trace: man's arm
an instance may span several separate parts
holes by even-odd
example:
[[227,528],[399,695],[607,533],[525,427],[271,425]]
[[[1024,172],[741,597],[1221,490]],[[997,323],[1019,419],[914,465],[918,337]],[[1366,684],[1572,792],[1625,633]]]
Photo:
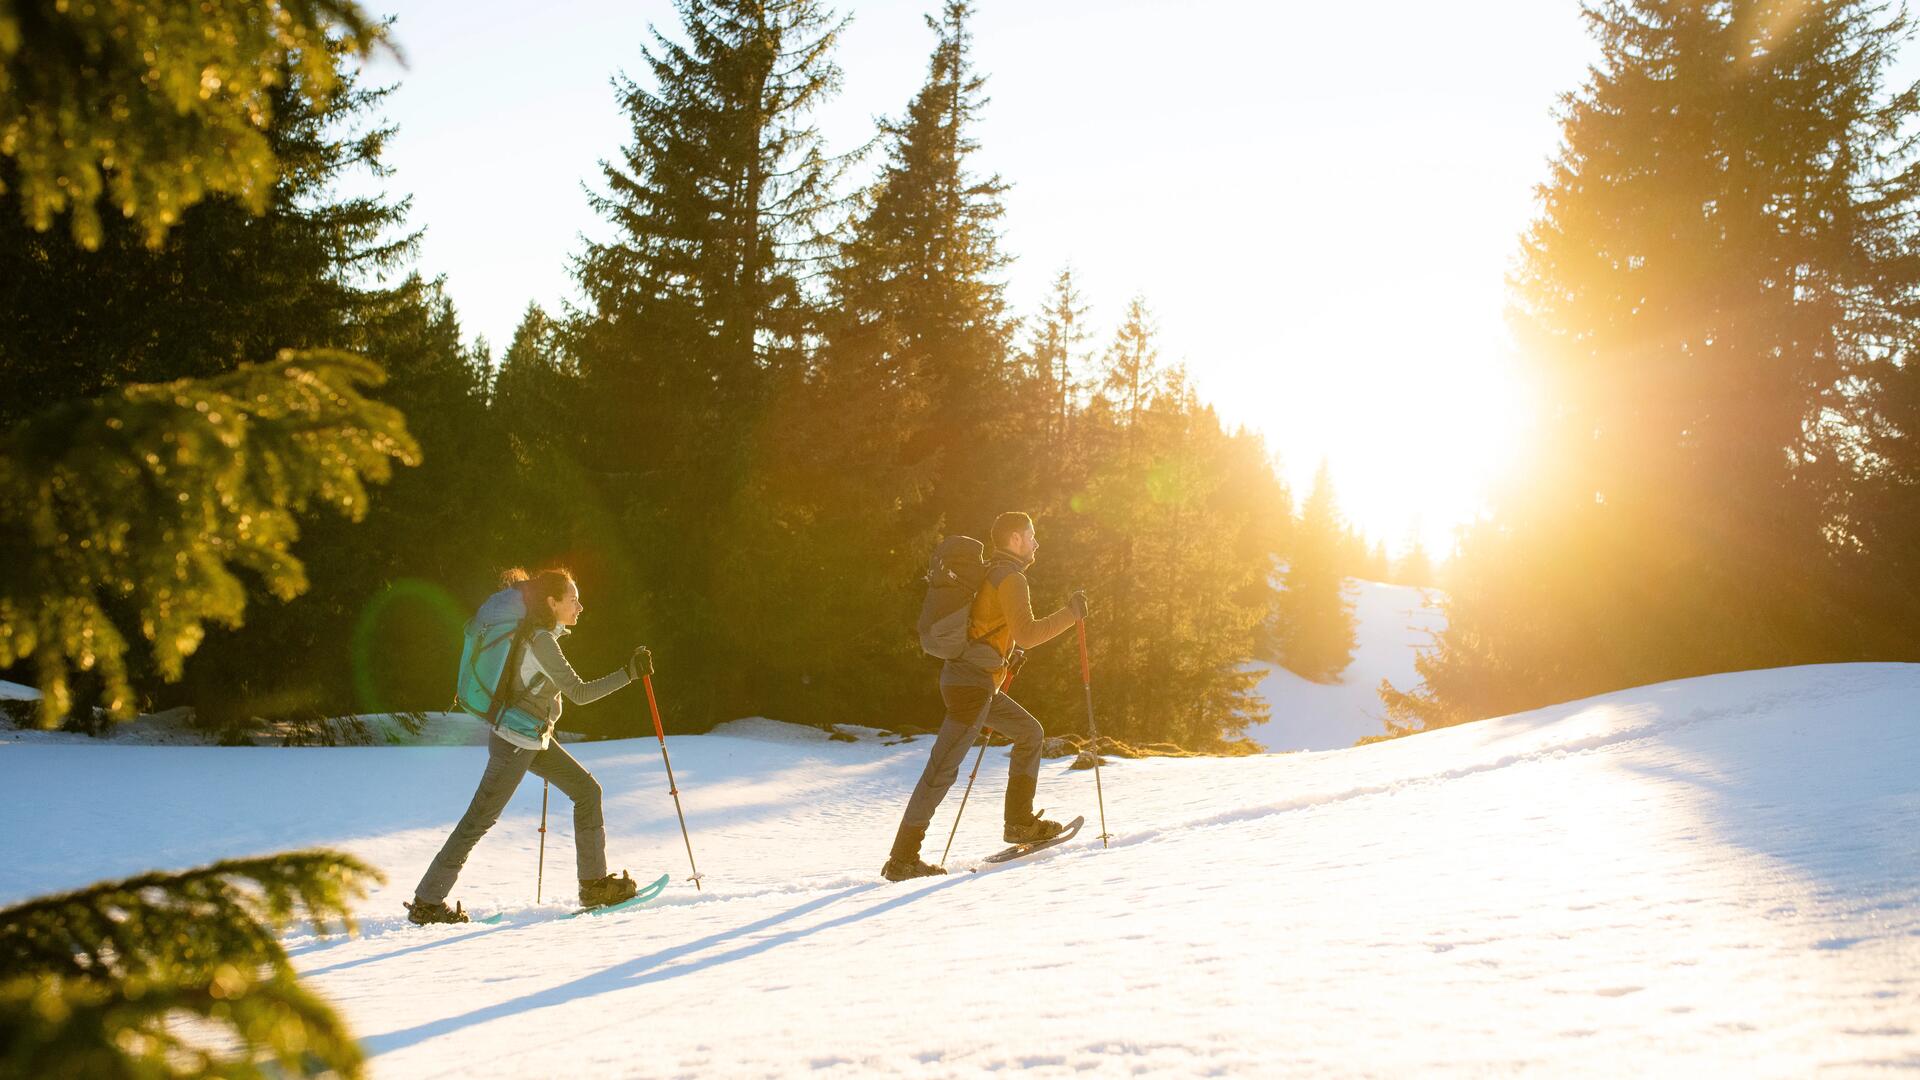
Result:
[[1065,606],[1042,619],[1036,619],[1033,612],[1029,584],[1022,573],[1008,573],[998,586],[998,597],[1013,634],[1015,646],[1025,649],[1032,649],[1052,639],[1074,625],[1075,613]]

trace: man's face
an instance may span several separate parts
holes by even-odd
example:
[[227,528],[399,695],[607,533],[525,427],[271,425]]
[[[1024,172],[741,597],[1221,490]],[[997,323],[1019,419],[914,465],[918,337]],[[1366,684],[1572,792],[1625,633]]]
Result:
[[1010,552],[1026,560],[1031,561],[1036,557],[1038,548],[1036,533],[1032,527],[1010,537],[1008,548]]

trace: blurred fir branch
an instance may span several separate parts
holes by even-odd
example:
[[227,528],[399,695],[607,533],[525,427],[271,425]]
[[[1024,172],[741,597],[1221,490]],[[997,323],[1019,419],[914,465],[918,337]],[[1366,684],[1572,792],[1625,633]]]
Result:
[[276,935],[301,917],[322,935],[336,922],[352,931],[349,902],[383,877],[371,867],[340,853],[318,850],[223,862],[183,873],[155,873],[28,901],[0,913],[0,1077],[261,1077],[326,1073],[349,1078],[362,1076],[362,1055],[344,1024],[326,1003],[302,989]]
[[32,658],[43,695],[39,722],[54,726],[70,706],[70,670],[98,670],[106,691],[104,704],[115,716],[129,716],[133,702],[125,667],[126,642],[110,610],[125,606],[150,644],[161,675],[173,680],[204,635],[204,622],[240,625],[248,592],[234,569],[251,570],[277,598],[291,599],[307,587],[303,564],[290,554],[298,514],[317,500],[356,520],[367,510],[366,480],[386,481],[393,460],[415,464],[420,454],[398,411],[364,397],[357,387],[382,383],[384,375],[373,362],[337,351],[285,352],[273,363],[247,366],[213,379],[129,386],[98,400],[65,403],[17,426],[0,440],[0,668]]
[[264,211],[280,166],[267,137],[273,91],[291,76],[299,79],[322,101],[340,85],[331,49],[361,56],[386,43],[386,28],[350,0],[201,0],[191,3],[144,0],[96,0],[80,5],[54,0],[0,0],[0,165],[0,195],[17,190],[20,211],[31,226],[45,231],[65,212],[76,243],[93,250],[102,242],[101,204],[143,226],[148,244],[157,247],[185,209],[212,194],[231,195],[257,214]]

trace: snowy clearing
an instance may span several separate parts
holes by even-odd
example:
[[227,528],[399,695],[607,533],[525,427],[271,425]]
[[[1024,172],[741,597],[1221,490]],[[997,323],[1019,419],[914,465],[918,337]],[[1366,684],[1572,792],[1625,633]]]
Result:
[[1339,749],[1353,746],[1360,738],[1385,734],[1378,688],[1383,678],[1405,691],[1420,682],[1413,664],[1420,650],[1432,647],[1434,633],[1444,629],[1446,621],[1435,590],[1348,579],[1346,588],[1355,601],[1356,647],[1352,660],[1335,684],[1317,684],[1273,664],[1260,665],[1266,673],[1257,690],[1272,708],[1268,723],[1247,729],[1247,734],[1270,751]]
[[[567,908],[571,821],[557,792],[547,855],[547,904],[532,902],[540,784],[526,782],[454,892],[471,910],[508,912],[504,924],[411,928],[399,906],[471,793],[484,759],[480,748],[201,748],[25,741],[0,743],[0,773],[15,819],[0,874],[0,902],[136,871],[314,844],[337,844],[386,869],[391,880],[363,904],[363,937],[291,940],[298,965],[362,1035],[376,1077],[946,1075],[1016,1067],[1036,1074],[1397,1075],[1452,1073],[1851,1075],[1920,1065],[1920,665],[1843,665],[1727,675],[1656,686],[1355,750],[1242,758],[1124,760],[1104,770],[1112,849],[1099,847],[1092,774],[1045,764],[1039,803],[1091,819],[1080,839],[1023,864],[892,886],[876,874],[928,743],[830,742],[824,734],[758,721],[671,743],[706,892],[695,893],[653,740],[575,745],[607,790],[611,858],[644,879],[672,870],[675,884],[649,907],[600,919],[544,921]],[[957,868],[997,849],[1005,751],[990,752],[948,865]],[[960,795],[954,792],[932,829],[943,843]]]

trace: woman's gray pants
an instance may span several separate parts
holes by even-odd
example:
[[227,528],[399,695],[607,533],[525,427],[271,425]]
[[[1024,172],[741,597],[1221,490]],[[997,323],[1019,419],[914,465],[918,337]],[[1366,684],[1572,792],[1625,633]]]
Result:
[[605,837],[600,784],[555,741],[542,751],[518,748],[495,735],[489,739],[489,760],[471,804],[427,870],[415,893],[417,899],[444,903],[473,847],[494,824],[527,772],[551,781],[572,801],[578,877],[583,881],[606,876]]

